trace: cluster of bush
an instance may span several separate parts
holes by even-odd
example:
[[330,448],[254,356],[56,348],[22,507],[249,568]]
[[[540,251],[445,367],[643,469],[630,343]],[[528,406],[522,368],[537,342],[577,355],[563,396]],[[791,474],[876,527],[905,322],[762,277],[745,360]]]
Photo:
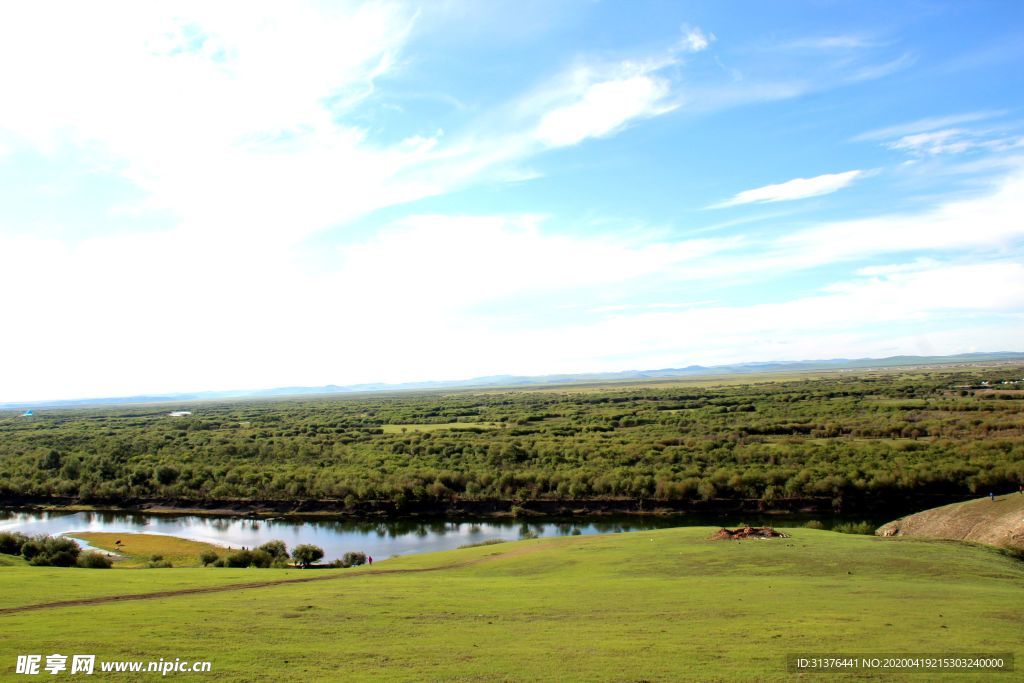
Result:
[[[297,545],[290,554],[285,543],[280,540],[272,540],[254,549],[243,549],[230,552],[224,558],[211,549],[199,554],[203,566],[239,568],[253,567],[258,568],[285,568],[295,565],[306,569],[324,558],[324,550],[318,546],[307,544]],[[365,564],[368,558],[363,552],[348,552],[341,558],[333,561],[328,566],[345,568]]]
[[366,564],[367,560],[366,554],[362,552],[346,552],[342,558],[334,560],[329,566],[336,567],[347,568]]
[[832,499],[839,508],[855,500],[886,506],[912,495],[946,495],[1016,488],[1024,476],[1024,437],[1020,429],[1024,400],[995,401],[959,394],[960,387],[996,386],[990,370],[951,371],[831,376],[714,387],[664,386],[609,387],[591,392],[538,392],[370,397],[341,401],[317,398],[269,402],[212,402],[187,419],[165,419],[146,406],[49,411],[46,421],[0,418],[0,497],[69,498],[98,501],[161,499],[191,507],[199,501],[319,501],[357,513],[376,511],[444,511],[457,501],[514,501],[520,514],[525,502],[624,499],[655,501]]
[[155,554],[151,556],[150,560],[147,564],[147,568],[170,568],[174,565],[168,560],[166,560],[162,554]]
[[[874,535],[877,526],[867,521],[859,522],[843,522],[832,526],[830,530],[839,533],[867,535]],[[806,528],[822,530],[827,528],[823,523],[817,520],[811,520],[802,525]]]
[[40,535],[31,537],[15,532],[1,532],[0,537],[0,554],[21,556],[32,566],[48,566],[94,568],[110,568],[112,564],[110,559],[99,552],[91,551],[83,552],[80,546],[73,540],[65,537]]

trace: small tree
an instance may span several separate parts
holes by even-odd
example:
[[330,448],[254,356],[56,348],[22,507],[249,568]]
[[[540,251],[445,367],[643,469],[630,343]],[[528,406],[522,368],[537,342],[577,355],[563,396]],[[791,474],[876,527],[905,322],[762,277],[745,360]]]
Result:
[[317,546],[309,544],[302,544],[297,546],[293,549],[292,556],[293,560],[302,567],[306,568],[323,558],[324,554],[323,549]]
[[200,559],[204,567],[215,563],[219,559],[219,555],[215,551],[211,550],[206,550],[199,554],[199,559]]
[[282,540],[271,540],[256,549],[265,552],[275,559],[288,557],[287,546]]
[[366,563],[367,559],[365,553],[361,552],[347,552],[343,555],[341,563],[342,567],[349,567],[362,565]]

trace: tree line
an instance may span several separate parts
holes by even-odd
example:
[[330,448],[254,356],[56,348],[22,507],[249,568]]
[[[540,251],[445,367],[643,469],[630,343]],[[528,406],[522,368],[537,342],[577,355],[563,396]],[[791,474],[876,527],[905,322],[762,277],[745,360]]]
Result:
[[976,392],[956,388],[1024,375],[1022,366],[934,371],[866,373],[714,384],[693,382],[588,388],[384,395],[190,404],[191,416],[169,417],[172,407],[133,407],[38,410],[34,417],[0,416],[0,497],[65,497],[101,501],[156,498],[184,501],[334,501],[354,509],[365,503],[446,505],[459,500],[570,500],[625,498],[644,500],[772,499],[881,494],[983,492],[1024,482],[1024,399],[1014,391]]

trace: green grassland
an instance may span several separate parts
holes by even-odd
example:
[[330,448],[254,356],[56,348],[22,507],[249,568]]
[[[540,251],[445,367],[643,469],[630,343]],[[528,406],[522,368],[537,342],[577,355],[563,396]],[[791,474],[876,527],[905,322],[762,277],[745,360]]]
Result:
[[[185,590],[200,586],[219,586],[250,582],[255,576],[261,581],[270,578],[288,578],[301,575],[301,570],[210,569],[197,569],[191,568],[120,570],[44,567],[32,567],[18,557],[0,554],[0,610],[56,601],[76,600],[144,593],[160,590]],[[4,564],[2,559],[11,559],[11,565]]]
[[647,503],[751,499],[902,500],[913,494],[948,496],[1013,488],[1024,478],[1024,396],[1012,390],[981,391],[962,387],[997,386],[1024,377],[1024,364],[985,367],[742,377],[584,387],[393,394],[195,403],[190,417],[168,417],[169,405],[40,410],[31,419],[0,413],[0,500],[30,497],[41,503],[55,496],[66,502],[162,501],[179,506],[246,501],[329,502],[331,509],[442,512],[458,502],[630,500]]
[[[74,534],[73,538],[82,539],[94,548],[111,553],[116,553],[114,560],[115,566],[126,568],[145,567],[156,554],[166,561],[172,563],[173,567],[192,567],[201,566],[199,554],[210,549],[221,557],[227,554],[227,549],[216,545],[167,535],[99,532],[79,532]],[[119,546],[116,541],[121,541]]]
[[0,554],[0,567],[19,566],[27,564],[25,560],[19,556]]
[[[791,538],[750,541],[709,541],[711,529],[693,527],[626,534],[533,540],[394,559],[357,569],[289,570],[165,569],[131,571],[0,567],[3,603],[25,605],[84,597],[120,595],[263,581],[283,583],[242,589],[1,613],[0,663],[9,675],[17,653],[86,652],[107,658],[212,660],[216,681],[293,680],[566,680],[570,681],[793,680],[784,667],[785,653],[898,653],[1011,652],[1024,662],[1024,564],[989,548],[948,542],[875,538],[804,529],[793,529]],[[993,680],[993,675],[952,674],[948,681]],[[941,680],[943,676],[906,675],[906,680]],[[880,679],[852,674],[842,680]],[[138,680],[125,673],[116,680]]]

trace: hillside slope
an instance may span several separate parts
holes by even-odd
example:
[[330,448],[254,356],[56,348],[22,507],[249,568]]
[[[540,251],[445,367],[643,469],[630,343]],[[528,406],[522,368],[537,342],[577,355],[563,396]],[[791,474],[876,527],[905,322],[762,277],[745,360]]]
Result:
[[885,524],[875,532],[881,536],[905,536],[921,538],[959,540],[1024,550],[1024,495],[1013,493],[1007,495],[997,496],[992,501],[988,497],[944,506],[909,515]]
[[[790,538],[743,541],[708,541],[715,529],[693,527],[600,536],[547,538],[399,558],[356,569],[292,570],[172,569],[104,571],[29,567],[0,567],[6,609],[0,610],[0,661],[13,663],[17,653],[94,652],[99,660],[176,658],[210,661],[217,681],[311,680],[450,681],[789,681],[786,653],[1011,653],[1024,658],[1020,637],[1024,599],[1024,564],[992,549],[939,542],[857,536],[794,528]],[[991,672],[927,676],[927,680],[991,681]],[[844,673],[844,680],[879,680],[879,674]],[[915,673],[882,678],[920,681]],[[801,680],[828,680],[810,674]]]

